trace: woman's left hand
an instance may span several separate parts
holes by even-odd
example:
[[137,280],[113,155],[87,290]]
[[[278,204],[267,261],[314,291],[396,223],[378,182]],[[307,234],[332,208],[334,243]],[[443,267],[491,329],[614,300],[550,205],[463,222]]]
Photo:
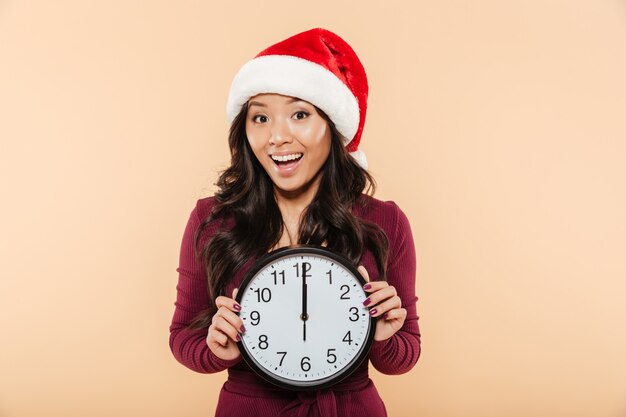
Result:
[[370,310],[371,317],[381,317],[377,320],[374,341],[382,341],[388,339],[400,329],[404,323],[407,315],[406,309],[402,308],[401,299],[397,294],[395,288],[384,281],[376,281],[370,282],[369,275],[366,270],[362,265],[357,268],[368,283],[363,287],[366,292],[371,293],[364,303]]

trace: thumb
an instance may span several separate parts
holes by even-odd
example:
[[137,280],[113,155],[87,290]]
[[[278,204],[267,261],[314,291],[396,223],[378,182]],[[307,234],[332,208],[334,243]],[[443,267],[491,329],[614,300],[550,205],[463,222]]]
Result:
[[366,281],[367,282],[371,281],[370,280],[369,275],[367,271],[363,265],[360,265],[357,269],[361,274]]
[[236,299],[236,296],[238,292],[238,288],[234,288],[233,291],[232,295],[232,299]]

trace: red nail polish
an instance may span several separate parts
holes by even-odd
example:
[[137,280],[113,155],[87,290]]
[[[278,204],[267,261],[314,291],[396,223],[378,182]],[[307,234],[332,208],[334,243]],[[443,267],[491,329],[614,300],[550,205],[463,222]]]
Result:
[[240,311],[241,310],[241,306],[239,304],[235,303],[233,307],[236,311]]
[[383,317],[385,318],[383,319],[388,319],[388,313],[385,313]]
[[371,288],[371,284],[368,283],[364,285],[363,288],[363,289],[367,290]]
[[239,333],[236,335],[236,341],[240,341],[241,339],[241,337]]
[[240,329],[240,332],[243,333],[245,332],[245,328],[243,324]]
[[366,298],[364,302],[363,303],[364,306],[366,306],[370,304],[371,303],[371,299],[370,298]]
[[375,315],[377,313],[377,309],[373,309],[369,312],[371,316]]

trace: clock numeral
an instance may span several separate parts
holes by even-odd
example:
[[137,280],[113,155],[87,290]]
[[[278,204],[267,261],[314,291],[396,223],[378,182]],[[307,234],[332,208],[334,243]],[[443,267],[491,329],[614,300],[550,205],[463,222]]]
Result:
[[254,291],[257,295],[258,302],[269,302],[271,299],[271,290],[268,288],[258,289],[254,290]]
[[311,359],[308,357],[303,357],[301,361],[301,369],[306,372],[310,370],[311,369],[311,365],[310,362],[307,362]]
[[282,283],[284,286],[285,282],[285,271],[283,270],[279,272],[278,271],[274,271],[270,274],[273,276],[274,280],[274,284],[277,285],[278,283],[278,275],[280,275],[282,279]]
[[306,273],[311,270],[311,264],[308,262],[304,262],[300,263],[297,263],[292,266],[296,268],[296,276],[306,278],[311,276],[312,275]]
[[279,355],[283,355],[282,356],[280,360],[279,366],[282,366],[284,359],[287,353],[288,352],[275,352]]
[[254,326],[258,325],[260,321],[260,313],[257,311],[252,311],[250,315],[251,321],[252,319],[251,324]]
[[268,339],[267,335],[260,335],[259,338],[259,342],[258,347],[263,350],[267,349],[269,345],[267,341]]
[[350,311],[352,314],[349,318],[350,321],[354,322],[358,320],[359,319],[359,315],[358,313],[359,311],[357,307],[352,307],[351,306]]
[[351,333],[349,330],[341,341],[348,343],[350,346],[352,343]]
[[[337,349],[331,348],[333,349],[328,349],[327,354],[327,362],[333,364],[331,363],[335,363],[337,359],[336,355],[331,353]],[[330,359],[332,356],[332,360]]]
[[350,297],[346,295],[349,293],[350,289],[351,288],[347,285],[342,285],[341,288],[342,292],[343,291],[345,287],[345,291],[340,297],[340,299],[346,300],[351,298]]
[[332,285],[332,270],[329,270],[326,274],[328,275],[329,279],[329,284]]

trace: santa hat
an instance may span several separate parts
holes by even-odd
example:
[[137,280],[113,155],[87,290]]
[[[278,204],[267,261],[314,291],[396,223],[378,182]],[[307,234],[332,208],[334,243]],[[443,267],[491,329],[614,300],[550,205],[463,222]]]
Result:
[[358,149],[364,124],[367,108],[368,84],[365,71],[358,57],[350,45],[337,35],[323,28],[316,28],[292,36],[267,48],[243,65],[232,81],[227,102],[227,117],[231,123],[249,98],[261,93],[275,93],[300,98],[313,104],[325,112],[335,125],[347,149],[360,165],[367,169],[367,163],[364,153]]

